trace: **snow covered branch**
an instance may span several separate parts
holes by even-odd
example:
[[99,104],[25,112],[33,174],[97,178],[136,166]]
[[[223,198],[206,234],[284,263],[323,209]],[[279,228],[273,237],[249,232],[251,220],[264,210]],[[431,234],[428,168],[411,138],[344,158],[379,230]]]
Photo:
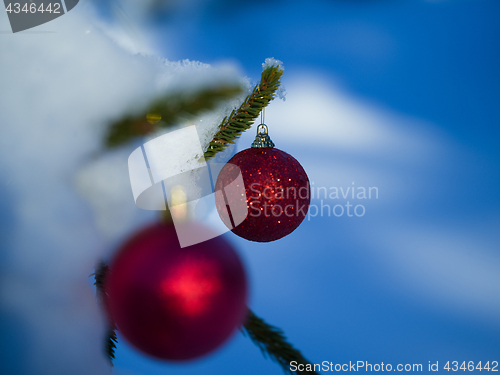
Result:
[[181,92],[170,92],[164,95],[153,102],[139,114],[127,115],[117,121],[110,126],[106,140],[106,146],[111,147],[115,147],[123,144],[133,139],[153,132],[161,128],[166,128],[174,125],[181,120],[192,117],[206,111],[213,110],[217,105],[223,101],[234,97],[243,91],[242,86],[237,84],[224,84],[219,86],[202,88],[195,92],[188,94]]
[[281,83],[281,78],[283,74],[284,70],[281,64],[276,60],[266,60],[260,81],[246,98],[239,108],[232,111],[230,115],[225,118],[219,126],[219,130],[215,135],[204,155],[206,160],[214,156],[225,148],[229,144],[234,142],[245,130],[249,129],[261,112],[276,95]]

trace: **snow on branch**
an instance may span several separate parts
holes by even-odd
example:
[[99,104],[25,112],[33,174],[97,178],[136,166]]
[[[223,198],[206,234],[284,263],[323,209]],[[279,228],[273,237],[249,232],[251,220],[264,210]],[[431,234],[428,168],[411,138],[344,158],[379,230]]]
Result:
[[255,86],[250,95],[247,96],[239,108],[232,111],[230,115],[225,118],[219,126],[219,129],[210,143],[204,155],[206,160],[214,156],[219,152],[224,150],[227,146],[235,141],[245,130],[249,129],[261,112],[275,97],[280,86],[282,77],[284,70],[282,63],[277,60],[266,59],[266,61],[263,65],[264,69],[262,73],[260,82]]
[[201,88],[193,92],[188,94],[184,92],[170,92],[161,96],[155,100],[139,114],[130,114],[121,118],[110,126],[106,139],[106,147],[113,147],[119,146],[137,137],[143,136],[154,132],[162,128],[171,127],[183,119],[190,118],[195,116],[201,113],[215,109],[220,103],[236,96],[243,91],[243,87],[239,84],[234,83]]

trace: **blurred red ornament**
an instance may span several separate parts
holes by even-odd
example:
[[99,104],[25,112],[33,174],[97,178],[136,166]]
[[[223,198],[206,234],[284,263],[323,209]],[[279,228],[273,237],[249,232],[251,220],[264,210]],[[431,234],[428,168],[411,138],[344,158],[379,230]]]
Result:
[[[259,242],[270,242],[281,238],[293,232],[300,224],[306,216],[310,202],[310,189],[309,182],[306,172],[297,160],[287,153],[276,148],[267,133],[267,126],[260,124],[257,133],[257,137],[251,148],[243,150],[232,157],[222,169],[218,176],[215,188],[216,192],[220,190],[223,194],[216,194],[216,207],[222,220],[228,228],[237,235],[248,240]],[[240,174],[244,184],[244,189],[237,184]],[[262,126],[266,127],[262,133]]]
[[[227,241],[219,237],[185,248],[181,248],[173,225],[159,223],[146,228],[129,240],[118,253],[111,264],[109,274],[106,278],[107,308],[119,331],[133,346],[150,355],[161,359],[176,360],[187,360],[201,356],[215,349],[228,339],[235,329],[241,325],[246,316],[247,285],[245,272],[239,257]],[[202,227],[196,227],[197,232],[208,230]]]

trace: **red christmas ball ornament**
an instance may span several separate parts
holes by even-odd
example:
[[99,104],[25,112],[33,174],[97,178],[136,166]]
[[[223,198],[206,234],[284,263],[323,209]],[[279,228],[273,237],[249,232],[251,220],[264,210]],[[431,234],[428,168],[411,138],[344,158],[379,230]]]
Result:
[[[245,272],[239,257],[227,241],[219,237],[181,249],[173,224],[160,223],[148,227],[130,239],[121,249],[110,265],[110,271],[105,281],[107,296],[106,307],[121,334],[134,346],[145,353],[161,359],[172,360],[189,360],[206,354],[220,346],[242,323],[246,316],[247,284]],[[193,229],[199,233],[208,230],[199,226]]]
[[[217,193],[219,190],[222,194],[216,194],[216,205],[219,215],[228,228],[237,235],[250,241],[263,242],[270,242],[281,238],[293,232],[300,224],[306,216],[310,202],[310,191],[309,180],[305,171],[298,161],[287,153],[276,148],[268,135],[266,125],[260,124],[257,130],[257,136],[251,147],[234,155],[222,169],[217,179],[215,189]],[[241,177],[244,187],[240,186]]]

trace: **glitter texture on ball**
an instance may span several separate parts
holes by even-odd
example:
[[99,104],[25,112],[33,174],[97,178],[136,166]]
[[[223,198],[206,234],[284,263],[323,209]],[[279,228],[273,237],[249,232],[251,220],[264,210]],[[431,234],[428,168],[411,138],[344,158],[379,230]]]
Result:
[[[216,196],[216,206],[220,216],[226,226],[235,234],[250,241],[263,242],[270,242],[281,238],[293,232],[300,224],[306,216],[310,202],[310,189],[309,182],[306,172],[297,160],[287,153],[273,147],[249,148],[234,155],[222,169],[217,179],[215,190],[224,192]],[[238,225],[233,225],[231,213],[231,207],[236,207],[244,200],[247,207],[247,217]],[[230,184],[241,174],[245,187],[245,195],[230,194],[226,189],[231,189]]]

